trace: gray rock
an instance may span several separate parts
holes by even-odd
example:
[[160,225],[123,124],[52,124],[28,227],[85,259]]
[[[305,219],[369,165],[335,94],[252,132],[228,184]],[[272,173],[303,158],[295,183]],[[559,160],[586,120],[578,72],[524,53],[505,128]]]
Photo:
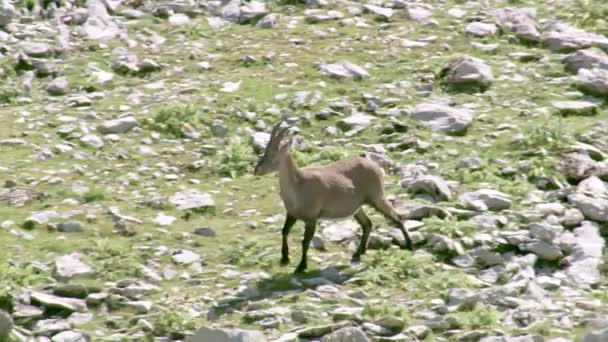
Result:
[[35,334],[43,336],[51,336],[65,330],[69,330],[71,327],[67,321],[63,319],[45,319],[43,320],[37,321],[33,328]]
[[356,113],[337,122],[337,126],[344,131],[348,131],[352,129],[368,127],[372,122],[372,121],[376,120],[376,117],[369,115],[361,113]]
[[28,226],[33,227],[33,226],[45,224],[52,220],[57,218],[61,216],[58,212],[54,211],[44,211],[40,212],[35,212],[30,215],[24,222],[24,226]]
[[257,26],[261,28],[268,29],[274,28],[277,24],[281,16],[277,13],[270,13],[265,16],[258,22]]
[[80,277],[89,277],[93,275],[94,271],[91,267],[80,260],[80,255],[73,253],[75,254],[70,254],[61,256],[55,259],[54,268],[54,276],[59,279],[65,280]]
[[432,251],[436,253],[455,253],[460,255],[464,253],[462,246],[460,243],[444,235],[438,234],[429,234],[427,237],[427,245],[430,249]]
[[561,220],[561,222],[564,226],[569,227],[575,227],[579,225],[584,220],[584,216],[580,210],[576,208],[571,208],[566,210]]
[[590,177],[583,180],[578,184],[576,188],[576,192],[587,195],[593,197],[602,197],[608,195],[608,187],[600,178],[593,176]]
[[21,188],[16,188],[13,187],[9,188],[0,189],[0,201],[5,201],[9,207],[20,208],[33,201],[44,197],[43,194],[29,189]]
[[125,133],[129,131],[134,128],[137,124],[137,120],[132,116],[128,116],[122,118],[106,121],[101,124],[97,127],[97,131],[102,134],[116,134]]
[[425,22],[429,20],[432,16],[432,12],[426,8],[417,4],[408,4],[406,7],[406,14],[409,19],[421,22]]
[[473,87],[483,90],[487,89],[491,84],[494,78],[491,68],[482,60],[478,58],[469,56],[464,56],[451,60],[442,67],[440,74],[448,86],[460,88],[469,88]]
[[498,29],[495,24],[478,22],[472,22],[467,24],[465,28],[465,33],[475,36],[480,37],[492,36],[496,34]]
[[46,90],[49,94],[55,96],[59,96],[67,94],[69,90],[69,82],[67,78],[65,77],[59,77],[54,79],[47,85]]
[[338,242],[349,241],[353,240],[356,236],[359,229],[359,224],[352,220],[344,220],[346,221],[333,222],[328,225],[322,229],[322,235],[325,240],[331,242]]
[[178,210],[201,209],[212,208],[216,205],[210,193],[203,193],[195,189],[188,189],[176,193],[169,198],[169,202],[176,206]]
[[496,24],[504,31],[514,33],[516,37],[524,41],[533,42],[539,42],[541,37],[537,24],[534,18],[536,10],[528,8],[503,8],[497,10],[493,13],[493,17]]
[[560,173],[561,173],[568,178],[575,180],[582,180],[596,173],[599,169],[598,163],[591,158],[588,154],[578,153],[566,153],[558,160],[557,167]]
[[207,237],[212,237],[216,236],[216,230],[210,227],[199,227],[194,230],[194,234]]
[[57,226],[57,230],[61,232],[82,232],[82,225],[78,222],[73,221],[71,222],[63,222],[58,224]]
[[131,54],[125,54],[117,57],[117,59],[112,63],[111,67],[113,71],[119,74],[126,75],[131,74],[135,74],[139,72],[138,59],[137,55]]
[[528,228],[530,232],[530,237],[537,239],[547,242],[551,243],[555,242],[564,229],[561,225],[553,224],[546,222],[539,222],[530,224]]
[[88,340],[84,334],[80,332],[71,330],[66,330],[68,331],[63,331],[53,336],[51,339],[52,342],[87,342]]
[[171,257],[173,261],[177,264],[186,265],[193,263],[200,260],[201,259],[200,255],[191,251],[183,249],[181,249],[172,253]]
[[7,25],[16,17],[17,13],[11,1],[9,0],[0,0],[0,27],[2,27]]
[[129,19],[139,19],[146,15],[145,14],[144,12],[136,9],[131,8],[127,8],[123,10],[122,10],[120,14],[126,18]]
[[541,259],[549,261],[554,261],[560,259],[563,255],[559,246],[548,242],[542,241],[534,241],[530,242],[524,243],[517,246],[523,251],[528,251],[533,253]]
[[579,69],[576,78],[582,88],[587,91],[591,93],[604,96],[608,96],[608,70],[598,68],[588,69]]
[[86,146],[91,148],[98,149],[102,148],[104,145],[104,141],[99,137],[95,135],[91,134],[87,134],[80,139],[81,143]]
[[321,342],[369,342],[370,340],[360,328],[354,327],[346,327],[333,332],[326,335],[321,338]]
[[341,79],[351,78],[358,79],[366,78],[370,76],[366,70],[359,66],[347,61],[343,60],[332,64],[321,64],[320,69],[321,74],[334,78]]
[[374,5],[370,4],[364,4],[363,7],[365,11],[375,14],[375,15],[384,20],[388,20],[392,17],[393,13],[393,9]]
[[168,21],[170,25],[175,26],[181,26],[186,25],[190,23],[190,19],[187,14],[181,13],[174,13],[169,16]]
[[38,303],[45,308],[65,310],[67,311],[86,312],[87,310],[87,306],[85,301],[80,299],[60,297],[45,293],[41,292],[32,292],[30,295],[31,299],[34,303]]
[[421,103],[409,111],[409,114],[415,119],[419,120],[432,129],[450,134],[463,134],[471,124],[473,120],[473,115],[469,110],[465,109],[455,108],[447,105],[432,103]]
[[428,176],[424,176],[418,177],[413,180],[403,184],[407,188],[408,192],[415,194],[420,193],[428,194],[433,196],[439,201],[450,201],[452,197],[452,194],[450,189],[446,182],[439,176]]
[[114,20],[108,13],[104,1],[100,0],[87,0],[88,17],[86,22],[81,27],[81,31],[84,36],[90,39],[97,40],[107,40],[112,39],[123,33]]
[[0,310],[0,339],[7,338],[13,326],[13,321],[10,315],[4,311]]
[[574,284],[581,285],[595,285],[599,283],[601,279],[599,267],[602,261],[602,253],[605,243],[603,237],[600,235],[598,226],[590,222],[586,222],[580,227],[574,229],[575,242],[569,256],[564,260],[567,264],[566,273],[572,280]]
[[240,7],[239,23],[246,23],[263,17],[268,14],[268,10],[266,6],[265,2],[253,0]]
[[586,49],[577,51],[569,55],[562,59],[562,62],[565,63],[567,69],[572,72],[578,72],[579,69],[592,69],[596,67],[602,69],[608,69],[608,54],[596,48]]
[[599,104],[595,102],[587,101],[552,101],[551,104],[555,109],[557,109],[559,114],[564,115],[576,115],[589,116],[597,114]]
[[17,44],[17,48],[21,50],[25,55],[32,57],[47,57],[51,56],[54,52],[50,45],[45,43],[34,42],[28,41],[23,41]]
[[572,50],[576,50],[588,48],[595,46],[599,47],[604,50],[608,50],[608,37],[596,34],[590,33],[584,30],[576,28],[567,23],[555,21],[551,23],[544,31],[543,42],[548,48],[555,51]]
[[475,191],[463,193],[459,198],[459,201],[469,208],[480,211],[492,210],[493,211],[499,211],[507,209],[511,207],[511,201],[508,195],[496,190],[488,189],[481,189]]
[[575,193],[568,196],[568,202],[573,205],[581,211],[585,217],[591,220],[601,222],[608,222],[608,200],[602,198],[598,198],[592,197],[582,194]]
[[344,14],[341,12],[333,10],[331,11],[326,11],[313,9],[311,10],[306,10],[304,13],[306,22],[310,24],[340,19],[344,18]]
[[186,342],[263,342],[267,341],[266,337],[261,332],[252,330],[232,329],[219,329],[204,327],[198,330],[194,335],[186,338]]
[[312,91],[300,91],[295,93],[293,101],[291,103],[291,107],[295,109],[304,108],[310,108],[316,105],[320,101],[322,97],[322,93],[318,91],[310,92]]
[[584,336],[582,342],[603,342],[608,341],[608,327],[602,329],[593,331]]

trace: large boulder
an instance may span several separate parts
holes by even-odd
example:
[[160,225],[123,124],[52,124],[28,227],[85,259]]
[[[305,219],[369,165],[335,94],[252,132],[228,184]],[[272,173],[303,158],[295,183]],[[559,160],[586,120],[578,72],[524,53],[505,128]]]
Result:
[[356,327],[347,327],[335,331],[326,335],[321,338],[321,342],[370,342],[370,340],[360,328]]
[[108,13],[104,1],[100,0],[87,0],[87,7],[89,15],[86,21],[81,27],[81,31],[84,36],[90,39],[99,40],[107,40],[112,39],[118,36],[123,32],[114,20]]
[[369,73],[361,67],[353,63],[343,60],[338,62],[330,64],[321,64],[320,69],[321,74],[334,78],[341,79],[353,78],[354,79],[360,79],[369,77]]
[[608,51],[608,37],[591,33],[581,29],[574,27],[569,24],[561,22],[551,22],[548,26],[543,37],[543,43],[550,49],[556,51],[561,51],[576,50],[588,48],[595,46],[600,48],[603,50]]
[[490,86],[494,78],[491,68],[482,60],[478,58],[469,56],[463,56],[452,60],[451,60],[443,66],[440,72],[440,76],[446,85],[454,89],[461,90],[479,90],[484,91]]
[[187,338],[185,342],[264,342],[268,340],[265,337],[261,332],[252,330],[232,329],[219,329],[204,327],[198,330],[194,335]]
[[568,196],[568,201],[574,206],[580,210],[586,218],[594,221],[601,222],[608,222],[608,200],[602,198],[592,197],[584,194],[576,193]]
[[483,211],[490,210],[495,211],[499,211],[507,209],[511,207],[511,201],[508,195],[496,190],[490,189],[482,189],[464,193],[459,197],[459,201],[467,207],[474,210]]
[[572,72],[577,72],[581,69],[591,69],[596,67],[602,69],[608,69],[608,54],[599,49],[595,48],[590,48],[588,49],[580,50],[568,55],[561,60],[566,65],[566,69]]
[[608,69],[592,68],[594,69],[586,69],[582,68],[584,69],[579,69],[576,77],[579,84],[582,89],[593,94],[604,96],[608,96]]
[[16,12],[15,8],[11,2],[10,0],[0,0],[0,27],[2,27],[8,25],[15,17],[17,13]]
[[496,24],[504,31],[509,32],[513,32],[515,36],[524,41],[533,42],[539,42],[541,37],[537,24],[534,18],[536,10],[528,8],[504,8],[495,11],[493,16]]
[[74,253],[75,254],[64,255],[57,258],[55,262],[54,276],[59,279],[65,280],[74,278],[79,277],[88,277],[94,275],[94,270],[88,265],[81,260],[79,255]]
[[473,120],[473,115],[468,109],[460,108],[455,108],[444,104],[428,103],[420,103],[408,112],[413,118],[418,120],[433,130],[444,132],[450,134],[460,134],[465,133],[467,129],[471,124]]
[[575,285],[582,286],[592,286],[596,285],[600,282],[601,278],[599,267],[602,261],[602,253],[605,243],[604,239],[600,234],[599,228],[596,224],[587,221],[573,231],[575,239],[569,256],[564,260],[567,265],[566,273]]

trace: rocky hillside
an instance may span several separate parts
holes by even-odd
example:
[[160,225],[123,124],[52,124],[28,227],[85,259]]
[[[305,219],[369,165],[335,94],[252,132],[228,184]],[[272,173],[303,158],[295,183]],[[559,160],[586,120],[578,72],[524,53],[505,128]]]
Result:
[[[172,2],[139,0],[0,0],[0,341],[323,341],[608,342],[608,258],[604,250],[608,229],[608,23],[608,5],[602,0],[306,0],[249,1],[179,0]],[[362,233],[355,220],[320,222],[309,257],[309,272],[294,276],[295,265],[280,267],[281,229],[285,216],[275,176],[253,177],[253,165],[268,140],[271,127],[283,117],[297,129],[294,154],[300,166],[321,164],[351,156],[366,155],[386,170],[386,190],[417,244],[414,251],[400,249],[402,234],[373,209],[366,209],[375,225],[368,252],[359,264],[348,263]],[[298,260],[303,227],[298,223],[290,237],[292,260]]]

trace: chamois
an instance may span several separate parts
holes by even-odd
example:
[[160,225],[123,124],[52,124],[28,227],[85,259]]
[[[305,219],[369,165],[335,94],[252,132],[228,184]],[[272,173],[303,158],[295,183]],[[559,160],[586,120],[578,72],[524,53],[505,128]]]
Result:
[[264,153],[257,162],[254,172],[255,175],[263,175],[277,171],[279,176],[280,196],[287,211],[282,233],[281,265],[289,264],[288,237],[290,230],[296,221],[301,219],[305,224],[305,231],[302,243],[302,259],[294,272],[301,273],[307,269],[307,253],[319,219],[338,219],[353,216],[362,228],[363,232],[360,244],[352,258],[352,262],[358,262],[366,250],[373,223],[360,206],[367,204],[374,208],[395,224],[402,232],[408,249],[412,249],[412,242],[406,229],[395,210],[385,197],[383,184],[384,172],[379,166],[369,159],[361,157],[340,160],[321,166],[298,168],[291,154],[291,138],[284,139],[290,127],[282,127],[283,119],[274,126]]

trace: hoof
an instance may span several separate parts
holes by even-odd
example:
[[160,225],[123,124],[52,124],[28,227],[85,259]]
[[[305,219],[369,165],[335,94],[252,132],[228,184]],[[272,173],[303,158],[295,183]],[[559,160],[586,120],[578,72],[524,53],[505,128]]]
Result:
[[280,261],[280,265],[283,266],[285,266],[289,264],[290,263],[290,259],[288,258],[282,258]]
[[297,274],[301,274],[305,272],[306,268],[306,266],[304,265],[300,265],[295,269],[294,273]]
[[360,256],[356,255],[355,257],[355,255],[351,258],[350,263],[355,265],[360,263]]

